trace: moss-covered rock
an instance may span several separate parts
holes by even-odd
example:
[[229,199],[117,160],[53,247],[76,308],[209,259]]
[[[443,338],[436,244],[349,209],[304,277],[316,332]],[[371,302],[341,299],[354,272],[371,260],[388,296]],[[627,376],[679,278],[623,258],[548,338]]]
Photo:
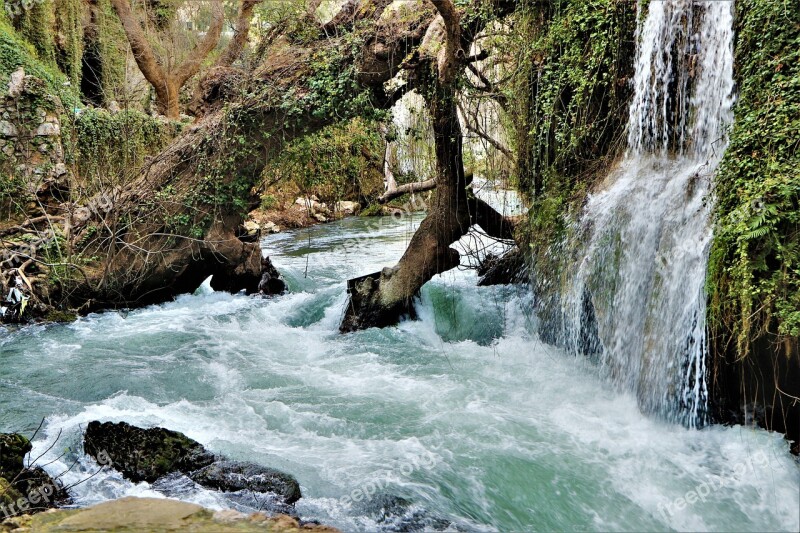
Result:
[[175,472],[189,472],[200,469],[212,463],[215,457],[200,444],[180,433],[162,428],[143,429],[123,422],[118,423],[93,421],[88,424],[84,439],[84,451],[102,463],[107,464],[109,459],[114,468],[119,471],[128,479],[135,482],[147,481],[152,482],[165,475]]
[[33,448],[30,442],[26,437],[13,433],[11,434],[0,434],[0,477],[10,480],[19,474],[24,468],[24,457]]

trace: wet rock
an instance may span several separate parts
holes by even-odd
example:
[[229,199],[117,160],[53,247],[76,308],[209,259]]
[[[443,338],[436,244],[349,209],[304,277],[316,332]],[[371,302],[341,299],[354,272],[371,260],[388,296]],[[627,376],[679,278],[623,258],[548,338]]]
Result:
[[0,503],[3,507],[5,515],[15,515],[24,512],[39,512],[68,502],[68,495],[52,477],[39,467],[27,468],[24,462],[25,457],[32,449],[30,441],[24,436],[17,434],[0,434]]
[[525,281],[527,273],[527,267],[523,256],[519,249],[515,247],[499,257],[489,253],[483,260],[479,266],[477,272],[480,278],[477,286],[488,286],[521,283]]
[[285,293],[288,289],[286,284],[280,277],[279,273],[272,263],[269,257],[264,257],[261,262],[262,272],[262,276],[258,286],[258,292],[263,295],[270,296],[279,295]]
[[259,493],[271,493],[276,495],[289,505],[302,498],[298,482],[288,474],[252,463],[221,460],[188,475],[192,480],[203,486],[226,492],[234,492],[246,490]]
[[347,201],[340,201],[335,204],[335,211],[347,215],[353,215],[360,211],[361,207],[357,202]]
[[24,457],[32,448],[30,441],[24,436],[17,434],[0,434],[0,477],[8,478],[12,478],[24,469]]
[[89,423],[84,438],[84,451],[95,459],[106,458],[110,460],[114,468],[122,473],[124,477],[135,482],[147,481],[152,483],[162,476],[174,472],[188,472],[200,469],[212,463],[215,457],[200,444],[181,433],[161,428],[142,429],[123,422],[117,423],[93,421]]
[[377,494],[370,499],[362,502],[357,509],[361,512],[371,517],[381,526],[381,531],[408,532],[449,531],[458,531],[450,521],[441,518],[430,514],[426,509],[404,498],[395,495],[383,493]]

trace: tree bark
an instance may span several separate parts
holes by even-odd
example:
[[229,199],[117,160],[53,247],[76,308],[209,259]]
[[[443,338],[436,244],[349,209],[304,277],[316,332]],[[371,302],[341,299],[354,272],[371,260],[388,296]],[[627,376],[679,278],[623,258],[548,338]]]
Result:
[[195,75],[199,70],[203,61],[218,44],[224,20],[222,0],[212,0],[212,22],[206,34],[185,59],[174,71],[167,71],[156,56],[142,28],[140,20],[132,11],[128,0],[110,0],[122,24],[138,67],[146,79],[154,88],[158,112],[174,120],[180,116],[179,99],[179,92],[188,79]]
[[234,35],[226,48],[220,57],[215,66],[219,66],[230,67],[240,57],[245,46],[248,42],[249,33],[254,9],[256,5],[260,4],[263,0],[242,0],[234,30]]

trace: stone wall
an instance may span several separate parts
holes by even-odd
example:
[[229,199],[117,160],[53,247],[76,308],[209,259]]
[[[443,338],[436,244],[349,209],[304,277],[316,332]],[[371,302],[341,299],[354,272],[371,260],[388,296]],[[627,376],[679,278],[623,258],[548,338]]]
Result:
[[68,177],[61,137],[61,128],[60,117],[65,112],[59,98],[49,93],[45,82],[33,76],[25,75],[24,70],[20,69],[12,74],[6,94],[0,96],[0,171],[22,182],[27,193],[34,194],[61,182]]

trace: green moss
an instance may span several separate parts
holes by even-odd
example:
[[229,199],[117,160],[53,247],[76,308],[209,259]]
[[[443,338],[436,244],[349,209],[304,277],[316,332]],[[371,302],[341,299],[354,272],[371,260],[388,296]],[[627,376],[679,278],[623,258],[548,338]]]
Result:
[[54,0],[55,24],[55,59],[59,68],[70,80],[73,85],[78,87],[81,80],[83,45],[82,0]]
[[712,326],[726,336],[731,334],[737,342],[739,355],[747,355],[752,340],[764,332],[793,337],[800,335],[800,145],[800,11],[785,3],[766,0],[741,0],[736,3],[738,37],[735,55],[739,93],[729,147],[716,175],[716,228],[709,269]]
[[317,195],[324,202],[331,203],[341,199],[356,198],[364,200],[373,199],[383,191],[382,165],[385,146],[376,123],[360,119],[355,119],[349,122],[329,126],[316,133],[299,138],[288,144],[276,159],[268,164],[263,174],[267,183],[272,184],[282,181],[293,181],[301,193]]
[[79,317],[74,312],[57,310],[52,310],[47,313],[44,319],[45,321],[50,322],[58,322],[65,323],[74,322]]

